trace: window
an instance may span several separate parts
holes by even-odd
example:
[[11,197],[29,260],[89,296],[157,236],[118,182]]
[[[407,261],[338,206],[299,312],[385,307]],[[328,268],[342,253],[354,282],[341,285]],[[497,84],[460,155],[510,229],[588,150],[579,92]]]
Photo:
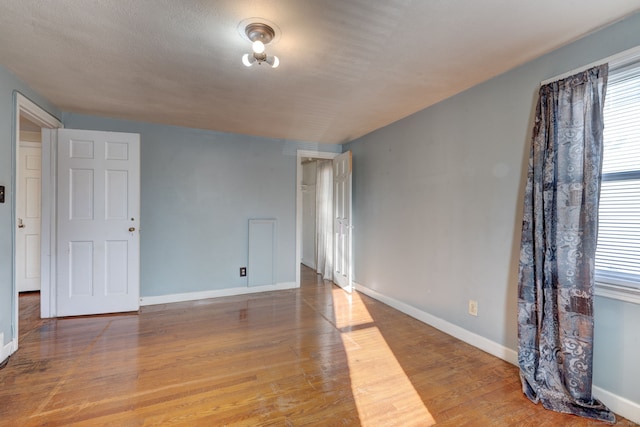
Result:
[[[598,243],[595,262],[596,272],[597,294],[614,297],[636,302],[640,302],[640,61],[621,67],[611,67],[605,99],[604,114],[604,150],[599,215]],[[606,294],[614,292],[618,295]]]

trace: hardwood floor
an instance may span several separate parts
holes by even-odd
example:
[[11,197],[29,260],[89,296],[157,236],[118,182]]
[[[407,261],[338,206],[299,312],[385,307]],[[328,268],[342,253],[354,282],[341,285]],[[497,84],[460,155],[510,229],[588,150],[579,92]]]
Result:
[[[605,424],[548,411],[528,401],[521,392],[517,368],[361,294],[346,295],[341,289],[319,280],[311,270],[304,268],[301,289],[145,307],[137,314],[130,314],[44,320],[38,319],[38,294],[20,297],[20,349],[0,372],[0,426],[60,425],[97,426],[185,425],[240,426],[596,426]],[[636,425],[620,418],[618,426]]]

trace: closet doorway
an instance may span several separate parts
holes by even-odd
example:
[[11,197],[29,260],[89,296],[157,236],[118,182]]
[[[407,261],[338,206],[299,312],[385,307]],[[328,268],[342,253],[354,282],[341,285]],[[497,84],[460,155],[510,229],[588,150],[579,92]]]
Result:
[[300,268],[302,264],[314,270],[326,280],[331,280],[346,291],[352,292],[351,253],[352,230],[351,223],[351,151],[340,154],[299,150],[297,158],[297,208],[296,223],[297,227],[296,252],[297,265],[296,282],[300,286]]

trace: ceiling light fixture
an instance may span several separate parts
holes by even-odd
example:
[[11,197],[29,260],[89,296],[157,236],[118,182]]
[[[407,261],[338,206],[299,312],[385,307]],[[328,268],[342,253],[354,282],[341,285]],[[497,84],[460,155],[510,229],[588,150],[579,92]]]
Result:
[[265,53],[265,45],[269,44],[274,38],[276,34],[274,30],[271,26],[264,23],[256,22],[247,24],[244,30],[247,37],[252,43],[252,53],[245,53],[242,57],[242,61],[245,66],[249,67],[257,63],[259,66],[263,63],[269,64],[273,68],[277,68],[279,64],[279,60],[277,56],[270,56]]

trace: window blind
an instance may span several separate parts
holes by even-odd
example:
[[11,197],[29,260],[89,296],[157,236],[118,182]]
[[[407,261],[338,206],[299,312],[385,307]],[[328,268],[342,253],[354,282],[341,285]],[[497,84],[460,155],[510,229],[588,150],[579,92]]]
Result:
[[604,108],[604,146],[601,193],[600,197],[598,242],[596,256],[596,281],[615,285],[640,288],[640,62],[610,72]]

